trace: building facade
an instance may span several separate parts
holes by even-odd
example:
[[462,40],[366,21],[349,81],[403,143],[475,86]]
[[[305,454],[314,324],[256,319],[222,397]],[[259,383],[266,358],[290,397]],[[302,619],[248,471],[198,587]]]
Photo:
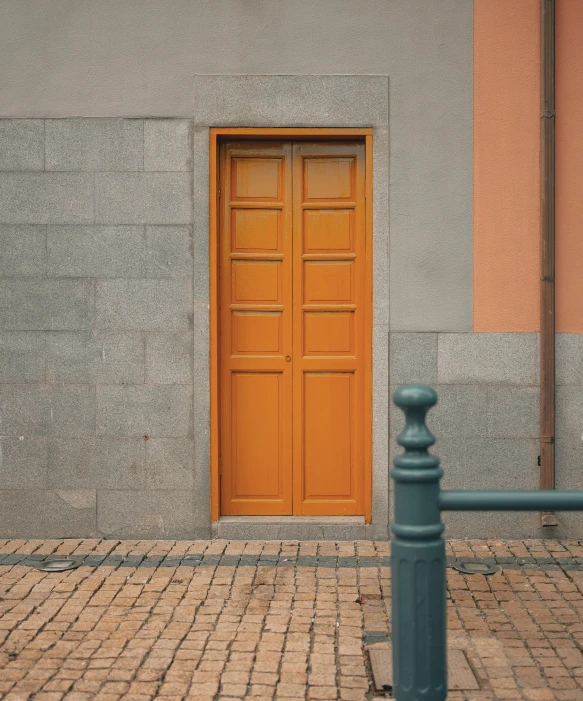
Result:
[[[0,0],[0,537],[384,539],[392,516],[388,471],[402,419],[391,405],[390,394],[400,383],[424,382],[438,389],[440,402],[430,416],[448,487],[534,489],[539,485],[540,423],[539,328],[541,200],[540,135],[540,9],[538,0],[214,0],[27,0]],[[583,253],[583,92],[582,4],[577,0],[556,0],[556,486],[565,489],[583,489],[583,287],[580,270]],[[540,514],[447,514],[449,537],[583,537],[583,517],[559,514],[559,526],[541,528]]]

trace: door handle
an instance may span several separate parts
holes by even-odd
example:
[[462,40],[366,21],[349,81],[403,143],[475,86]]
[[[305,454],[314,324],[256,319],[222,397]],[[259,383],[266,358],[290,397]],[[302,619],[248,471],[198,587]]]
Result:
[[291,360],[291,358],[289,355],[285,357],[285,361],[288,362],[292,361]]

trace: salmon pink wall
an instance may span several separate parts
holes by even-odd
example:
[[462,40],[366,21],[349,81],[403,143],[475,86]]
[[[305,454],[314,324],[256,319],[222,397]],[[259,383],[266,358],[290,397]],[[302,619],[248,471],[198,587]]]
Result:
[[556,15],[556,149],[556,331],[561,332],[583,333],[583,0],[558,0]]
[[[540,36],[538,0],[474,0],[474,330],[494,332],[531,332],[539,329],[540,202],[540,73],[539,58]],[[556,0],[556,332],[583,333],[583,43],[581,36],[583,25],[583,0]]]
[[475,0],[474,5],[474,330],[486,332],[530,332],[538,330],[539,322],[540,198],[539,171],[539,0]]

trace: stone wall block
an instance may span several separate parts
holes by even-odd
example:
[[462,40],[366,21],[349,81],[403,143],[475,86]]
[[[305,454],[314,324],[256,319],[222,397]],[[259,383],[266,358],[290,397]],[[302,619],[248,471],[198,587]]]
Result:
[[97,329],[116,330],[177,331],[190,329],[192,325],[192,303],[190,282],[159,280],[121,280],[98,281],[96,295],[96,325]]
[[540,435],[539,418],[540,412],[539,387],[511,387],[491,386],[487,388],[488,400],[488,435],[499,438],[536,438]]
[[46,169],[52,171],[135,171],[143,169],[144,151],[144,134],[143,119],[90,118],[72,118],[68,119],[46,119]]
[[14,225],[0,225],[0,277],[42,277],[46,275],[46,226]]
[[62,435],[69,436],[84,436],[95,435],[95,393],[92,387],[85,385],[33,385],[5,384],[0,386],[0,408],[2,420],[2,434],[9,436],[52,436]]
[[192,332],[182,332],[170,334],[148,334],[146,342],[146,380],[148,384],[190,384],[192,380],[192,363],[193,345]]
[[97,435],[124,436],[172,437],[182,438],[188,436],[191,431],[192,405],[192,387],[177,385],[137,386],[114,386],[102,385],[97,387]]
[[372,503],[373,523],[388,523],[388,503],[390,487],[387,483],[387,477],[389,469],[388,458],[389,406],[387,400],[389,388],[389,333],[387,325],[373,326],[373,382],[372,393],[373,411],[372,434],[372,468],[373,472]]
[[195,75],[194,80],[195,126],[242,126],[278,127],[284,125],[290,127],[350,127],[359,125],[386,127],[388,122],[388,76],[374,75],[311,75],[307,81],[306,76],[296,75]]
[[42,332],[0,332],[0,382],[9,382],[24,383],[29,382],[38,383],[45,381],[46,363],[46,338]]
[[583,385],[583,334],[559,333],[556,336],[556,381],[557,385]]
[[44,123],[42,119],[0,119],[0,171],[35,171],[44,169]]
[[146,452],[146,485],[148,489],[161,490],[192,490],[194,485],[194,447],[192,439],[179,439],[153,438],[145,442]]
[[143,489],[145,480],[145,442],[143,437],[129,438],[108,437],[106,438],[62,438],[50,440],[48,454],[48,478],[50,487],[56,489]]
[[389,286],[390,281],[389,248],[389,223],[390,219],[389,206],[389,160],[386,156],[389,152],[389,129],[379,127],[374,130],[373,139],[373,223],[374,227],[372,243],[373,255],[373,325],[387,325],[390,321],[390,301]]
[[583,389],[578,386],[557,386],[556,391],[556,437],[566,439],[583,439]]
[[[583,490],[583,478],[581,469],[583,464],[583,442],[580,437],[556,438],[556,488],[560,490]],[[553,530],[552,538],[579,538],[583,528],[583,512],[562,512],[557,514],[559,522],[559,527]]]
[[[193,200],[194,204],[193,239],[194,273],[194,300],[208,304],[209,300],[209,174],[208,167],[197,167],[193,170]],[[193,129],[193,148],[194,160],[195,164],[209,163],[209,129],[202,127]]]
[[439,333],[438,338],[438,380],[440,384],[500,383],[504,384],[533,385],[538,384],[539,373],[538,348],[538,334],[514,333]]
[[0,222],[7,224],[71,224],[92,223],[94,219],[94,175],[89,173],[6,173],[0,173]]
[[99,532],[102,537],[108,537],[138,539],[190,539],[194,538],[195,516],[191,491],[182,490],[147,490],[143,491],[125,490],[99,490],[97,500],[97,523]]
[[50,434],[66,436],[88,436],[95,435],[96,425],[96,412],[95,389],[89,385],[56,385],[48,387],[46,391],[49,396],[51,420]]
[[143,384],[145,371],[145,350],[143,336],[138,333],[112,332],[88,332],[75,333],[63,332],[48,335],[47,366],[48,379],[53,382],[113,384]]
[[0,531],[5,538],[59,539],[68,538],[91,538],[96,536],[96,493],[92,490],[76,490],[68,489],[58,490],[13,489],[9,490],[0,490]]
[[2,434],[6,436],[28,437],[50,435],[52,426],[51,405],[51,399],[48,387],[36,384],[25,385],[11,384],[0,385],[0,414],[2,421],[1,426]]
[[146,253],[143,227],[136,226],[49,226],[47,234],[48,275],[52,277],[131,278],[145,278]]
[[[193,273],[193,252],[192,231],[191,227],[165,226],[146,226],[146,277],[157,279],[192,279]],[[202,266],[205,261],[197,261],[197,266]]]
[[144,167],[146,171],[189,171],[192,167],[191,134],[192,124],[191,120],[181,119],[147,119],[144,125]]
[[191,177],[189,173],[97,173],[95,177],[96,215],[96,222],[100,224],[190,224],[192,217],[191,192]]
[[437,383],[437,333],[407,333],[391,332],[390,337],[390,354],[389,358],[390,370],[390,383],[396,385],[415,383],[427,384],[432,386]]
[[[462,436],[466,438],[475,437],[486,437],[488,424],[488,399],[487,394],[482,387],[469,385],[433,385],[438,394],[438,405],[430,411],[427,417],[427,424],[438,440]],[[391,435],[393,442],[404,427],[404,416],[402,411],[393,404],[392,396],[397,386],[393,385],[391,389]]]
[[93,308],[93,282],[89,280],[34,280],[2,279],[0,283],[0,328],[7,330],[83,330],[91,327]]
[[43,489],[48,487],[48,458],[47,439],[39,436],[33,436],[0,437],[0,489]]

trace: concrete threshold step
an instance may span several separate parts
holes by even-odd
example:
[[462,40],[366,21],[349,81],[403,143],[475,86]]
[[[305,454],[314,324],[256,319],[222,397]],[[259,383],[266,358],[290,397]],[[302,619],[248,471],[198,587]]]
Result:
[[369,539],[369,526],[365,524],[364,517],[342,516],[319,517],[311,516],[222,516],[219,521],[213,523],[213,538],[236,540],[364,540]]

